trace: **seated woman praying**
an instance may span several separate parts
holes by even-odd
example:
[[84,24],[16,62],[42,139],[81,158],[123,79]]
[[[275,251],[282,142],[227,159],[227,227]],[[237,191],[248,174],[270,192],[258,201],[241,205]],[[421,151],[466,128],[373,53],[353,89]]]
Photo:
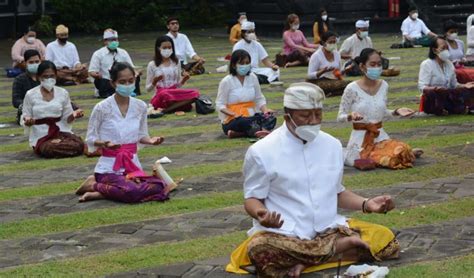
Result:
[[444,38],[439,37],[432,41],[429,50],[429,58],[423,61],[420,66],[418,84],[418,88],[422,94],[420,104],[420,111],[430,114],[442,115],[453,114],[462,114],[474,110],[474,82],[469,82],[461,85],[456,78],[455,68],[453,64],[449,59],[450,55],[448,44]]
[[75,193],[82,196],[78,201],[86,201],[98,199],[109,199],[122,202],[133,203],[157,200],[163,201],[168,199],[168,193],[174,188],[175,184],[168,184],[155,175],[147,177],[143,171],[137,155],[137,144],[156,145],[161,144],[165,140],[161,137],[149,137],[147,125],[147,106],[143,101],[130,96],[135,91],[135,73],[131,64],[118,62],[113,65],[110,73],[112,85],[116,91],[113,95],[98,103],[93,110],[89,122],[86,141],[90,150],[93,151],[98,147],[102,148],[102,154],[97,163],[94,176],[89,176]]
[[273,115],[273,111],[267,108],[265,98],[261,91],[257,76],[251,72],[251,56],[246,50],[237,50],[232,53],[230,64],[230,73],[220,82],[216,102],[216,106],[219,112],[219,119],[221,120],[223,131],[229,138],[244,137],[265,137],[275,127],[276,119]]
[[190,77],[188,72],[181,73],[181,67],[175,53],[175,49],[173,41],[169,36],[162,36],[156,39],[155,48],[155,53],[154,60],[148,63],[147,72],[146,87],[147,91],[153,91],[156,92],[150,102],[155,109],[161,109],[163,113],[167,113],[177,111],[185,111],[187,112],[192,110],[192,104],[199,96],[199,91],[195,89],[186,89],[180,88]]
[[304,66],[308,64],[309,59],[314,52],[319,48],[319,45],[309,43],[305,37],[302,31],[299,30],[300,22],[299,17],[295,14],[291,14],[287,16],[287,21],[285,25],[285,31],[283,34],[283,52],[286,57],[286,64],[283,66],[287,67],[303,65]]
[[353,122],[353,129],[347,147],[344,154],[345,164],[351,166],[357,165],[357,159],[369,159],[375,162],[379,166],[394,169],[400,169],[412,167],[416,156],[422,155],[422,151],[418,149],[414,151],[406,143],[391,139],[382,127],[382,122],[384,118],[398,115],[401,116],[409,116],[415,112],[408,108],[399,108],[395,110],[388,110],[387,103],[388,85],[386,81],[380,79],[382,68],[382,63],[380,54],[375,49],[369,48],[365,48],[356,60],[364,75],[361,79],[353,82],[348,85],[345,90],[341,100],[337,121],[344,122]]
[[341,68],[341,56],[337,48],[337,35],[330,30],[322,35],[321,40],[322,47],[319,48],[311,57],[308,68],[308,77],[307,81],[320,87],[325,92],[326,96],[342,95],[344,88],[351,82],[349,81],[343,80],[342,76],[343,72]]
[[29,144],[39,156],[47,158],[60,158],[77,156],[83,154],[84,146],[82,139],[72,133],[72,123],[75,119],[83,117],[83,112],[81,109],[73,110],[68,92],[64,89],[56,86],[57,70],[53,62],[47,61],[43,61],[38,65],[36,75],[41,84],[27,92],[23,101],[22,112],[22,124],[29,135]]
[[447,20],[444,24],[445,37],[447,42],[449,53],[449,60],[454,63],[455,69],[456,77],[459,83],[468,83],[474,81],[474,69],[465,67],[464,65],[465,61],[466,63],[464,42],[458,38],[458,34],[459,30],[458,24],[452,20]]

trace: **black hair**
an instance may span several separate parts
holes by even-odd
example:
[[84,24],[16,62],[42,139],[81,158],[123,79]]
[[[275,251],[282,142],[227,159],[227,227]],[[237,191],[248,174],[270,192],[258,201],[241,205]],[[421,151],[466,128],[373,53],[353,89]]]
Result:
[[166,23],[168,26],[170,22],[173,21],[178,21],[179,23],[179,19],[175,16],[171,16],[167,18]]
[[35,49],[29,49],[24,52],[23,57],[25,62],[31,58],[32,57],[36,56],[40,57],[41,60],[41,56],[39,52]]
[[438,49],[439,45],[438,43],[438,39],[445,40],[445,38],[439,36],[433,39],[432,40],[429,47],[429,52],[428,56],[430,59],[434,59],[438,56],[437,55],[434,51],[434,49]]
[[175,52],[175,48],[173,40],[169,37],[170,36],[165,35],[157,38],[155,44],[155,49],[154,60],[155,64],[157,67],[161,64],[163,59],[162,58],[160,50],[160,47],[163,42],[169,42],[171,43],[173,52],[171,56],[170,57],[171,60],[177,64],[179,63],[178,59],[176,56]]
[[372,48],[366,48],[362,50],[359,56],[355,58],[355,62],[359,65],[362,64],[366,64],[370,57],[372,55],[375,53],[379,55],[380,55],[380,52]]
[[448,19],[450,20],[445,21],[443,25],[443,29],[445,33],[451,29],[457,29],[455,30],[459,29],[459,25],[454,21],[452,19]]
[[110,74],[111,81],[115,82],[118,78],[118,74],[123,71],[127,69],[131,71],[133,75],[135,75],[135,71],[134,69],[129,63],[125,62],[114,62],[109,72]]
[[333,37],[337,37],[337,34],[335,32],[330,31],[323,33],[321,37],[321,44],[327,43],[326,42],[329,38],[335,36]]
[[[249,53],[245,50],[241,49],[234,51],[231,56],[229,68],[229,71],[231,75],[236,76],[237,74],[237,69],[236,71],[237,63],[247,58],[249,59],[249,63],[251,63],[251,57]],[[246,74],[249,75],[250,71]]]
[[299,18],[297,14],[292,13],[287,16],[287,21],[286,19],[284,30],[287,31],[285,30],[290,30],[291,26],[291,23],[298,18]]
[[25,35],[29,32],[36,32],[35,28],[33,26],[29,26],[25,28],[23,34]]
[[417,12],[418,10],[417,6],[413,5],[410,5],[408,11],[409,13],[416,10]]
[[323,12],[326,12],[327,14],[327,10],[323,7],[321,7],[319,13],[319,17],[317,18],[318,28],[318,32],[321,37],[325,32],[324,31],[324,23],[329,22],[329,19],[326,20],[326,22],[323,21],[321,16]]
[[54,63],[48,60],[45,60],[40,63],[37,70],[37,76],[41,76],[46,70],[51,69],[57,74],[57,69]]

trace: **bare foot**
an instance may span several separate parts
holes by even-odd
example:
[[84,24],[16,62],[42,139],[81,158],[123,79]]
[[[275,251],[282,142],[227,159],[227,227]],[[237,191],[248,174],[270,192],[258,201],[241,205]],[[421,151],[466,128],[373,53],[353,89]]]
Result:
[[93,186],[96,181],[94,176],[92,175],[91,175],[86,178],[86,179],[76,191],[76,195],[82,195],[87,192],[93,192]]
[[86,192],[84,195],[79,198],[79,202],[83,202],[95,200],[104,199],[104,196],[99,192]]
[[414,148],[412,151],[416,158],[420,158],[424,153],[424,151],[422,149],[418,148]]
[[356,235],[352,236],[339,238],[336,242],[336,253],[341,253],[351,249],[356,248],[369,249],[369,245],[365,242],[364,242],[359,236]]
[[256,137],[260,139],[265,137],[270,134],[270,131],[264,130],[259,130],[261,131],[257,131],[255,134]]
[[232,138],[230,139],[235,138],[244,137],[245,135],[245,133],[238,132],[231,130],[230,129],[227,133],[228,138]]
[[293,267],[292,267],[288,273],[289,278],[290,277],[299,278],[302,272],[305,268],[306,267],[302,264],[298,264]]

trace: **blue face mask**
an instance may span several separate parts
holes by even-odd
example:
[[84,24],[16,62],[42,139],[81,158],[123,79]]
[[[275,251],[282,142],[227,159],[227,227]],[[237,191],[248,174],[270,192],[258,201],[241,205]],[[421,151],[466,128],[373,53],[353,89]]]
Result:
[[237,70],[236,70],[238,75],[243,76],[247,75],[251,68],[251,64],[243,65],[238,64],[237,66]]
[[33,63],[35,64],[27,64],[27,71],[32,74],[36,74],[38,69],[39,64],[37,63]]
[[366,69],[368,70],[367,71],[366,75],[369,79],[374,80],[378,80],[380,77],[382,73],[382,67],[370,67]]
[[118,84],[116,90],[116,92],[120,95],[124,97],[128,97],[133,96],[135,89],[135,84],[126,85]]
[[111,50],[116,50],[119,46],[119,42],[117,41],[110,41],[108,44],[108,48]]

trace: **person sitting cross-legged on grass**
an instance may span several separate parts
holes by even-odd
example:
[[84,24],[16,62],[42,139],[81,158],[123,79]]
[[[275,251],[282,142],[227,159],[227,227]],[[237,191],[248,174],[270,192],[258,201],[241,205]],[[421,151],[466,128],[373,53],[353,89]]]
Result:
[[297,83],[291,85],[285,92],[284,99],[285,121],[283,125],[248,149],[243,165],[245,210],[253,219],[253,227],[248,231],[249,237],[232,254],[226,271],[236,273],[248,273],[244,269],[250,265],[255,265],[258,277],[300,277],[301,272],[311,272],[336,267],[340,258],[342,266],[360,261],[379,261],[398,257],[400,246],[391,230],[379,225],[347,218],[337,213],[339,208],[362,211],[366,213],[385,213],[395,208],[391,196],[383,195],[367,199],[345,189],[342,183],[344,166],[343,161],[343,150],[339,140],[320,130],[324,92],[312,83]]
[[423,152],[419,149],[412,150],[409,145],[399,141],[391,139],[382,127],[382,123],[385,118],[390,118],[394,116],[409,116],[415,113],[412,109],[406,108],[399,108],[395,110],[387,109],[388,83],[380,78],[382,71],[382,62],[380,54],[377,50],[371,48],[367,48],[361,51],[361,55],[355,59],[364,75],[361,79],[353,82],[347,86],[341,99],[338,117],[338,121],[343,122],[352,122],[353,128],[349,142],[345,151],[345,164],[358,167],[357,163],[359,159],[368,159],[376,163],[377,166],[395,169],[401,169],[412,167],[416,156],[420,156]]
[[94,151],[98,147],[102,148],[102,155],[96,164],[94,176],[89,176],[76,192],[80,197],[79,201],[86,201],[104,198],[121,202],[132,203],[150,201],[163,201],[168,199],[168,195],[175,185],[166,183],[157,176],[146,176],[141,167],[137,154],[138,144],[153,145],[159,145],[165,140],[161,137],[149,137],[147,123],[147,107],[145,102],[131,96],[135,88],[135,73],[133,68],[130,64],[118,62],[112,66],[110,74],[112,85],[116,91],[113,95],[98,103],[93,110],[89,122],[86,141],[90,151]]
[[163,113],[178,111],[191,111],[193,102],[199,97],[199,91],[195,89],[186,89],[180,88],[190,77],[188,72],[182,70],[175,52],[174,41],[168,36],[162,36],[156,39],[155,48],[155,53],[154,60],[149,62],[147,69],[146,90],[156,92],[150,102],[154,108],[162,110]]
[[265,98],[261,91],[257,76],[250,71],[251,67],[251,56],[246,50],[237,50],[232,53],[230,64],[230,74],[223,78],[220,83],[216,100],[216,107],[219,112],[219,119],[221,120],[223,131],[229,138],[244,137],[263,137],[269,133],[274,127],[276,123],[276,119],[273,115],[273,111],[267,108]]

